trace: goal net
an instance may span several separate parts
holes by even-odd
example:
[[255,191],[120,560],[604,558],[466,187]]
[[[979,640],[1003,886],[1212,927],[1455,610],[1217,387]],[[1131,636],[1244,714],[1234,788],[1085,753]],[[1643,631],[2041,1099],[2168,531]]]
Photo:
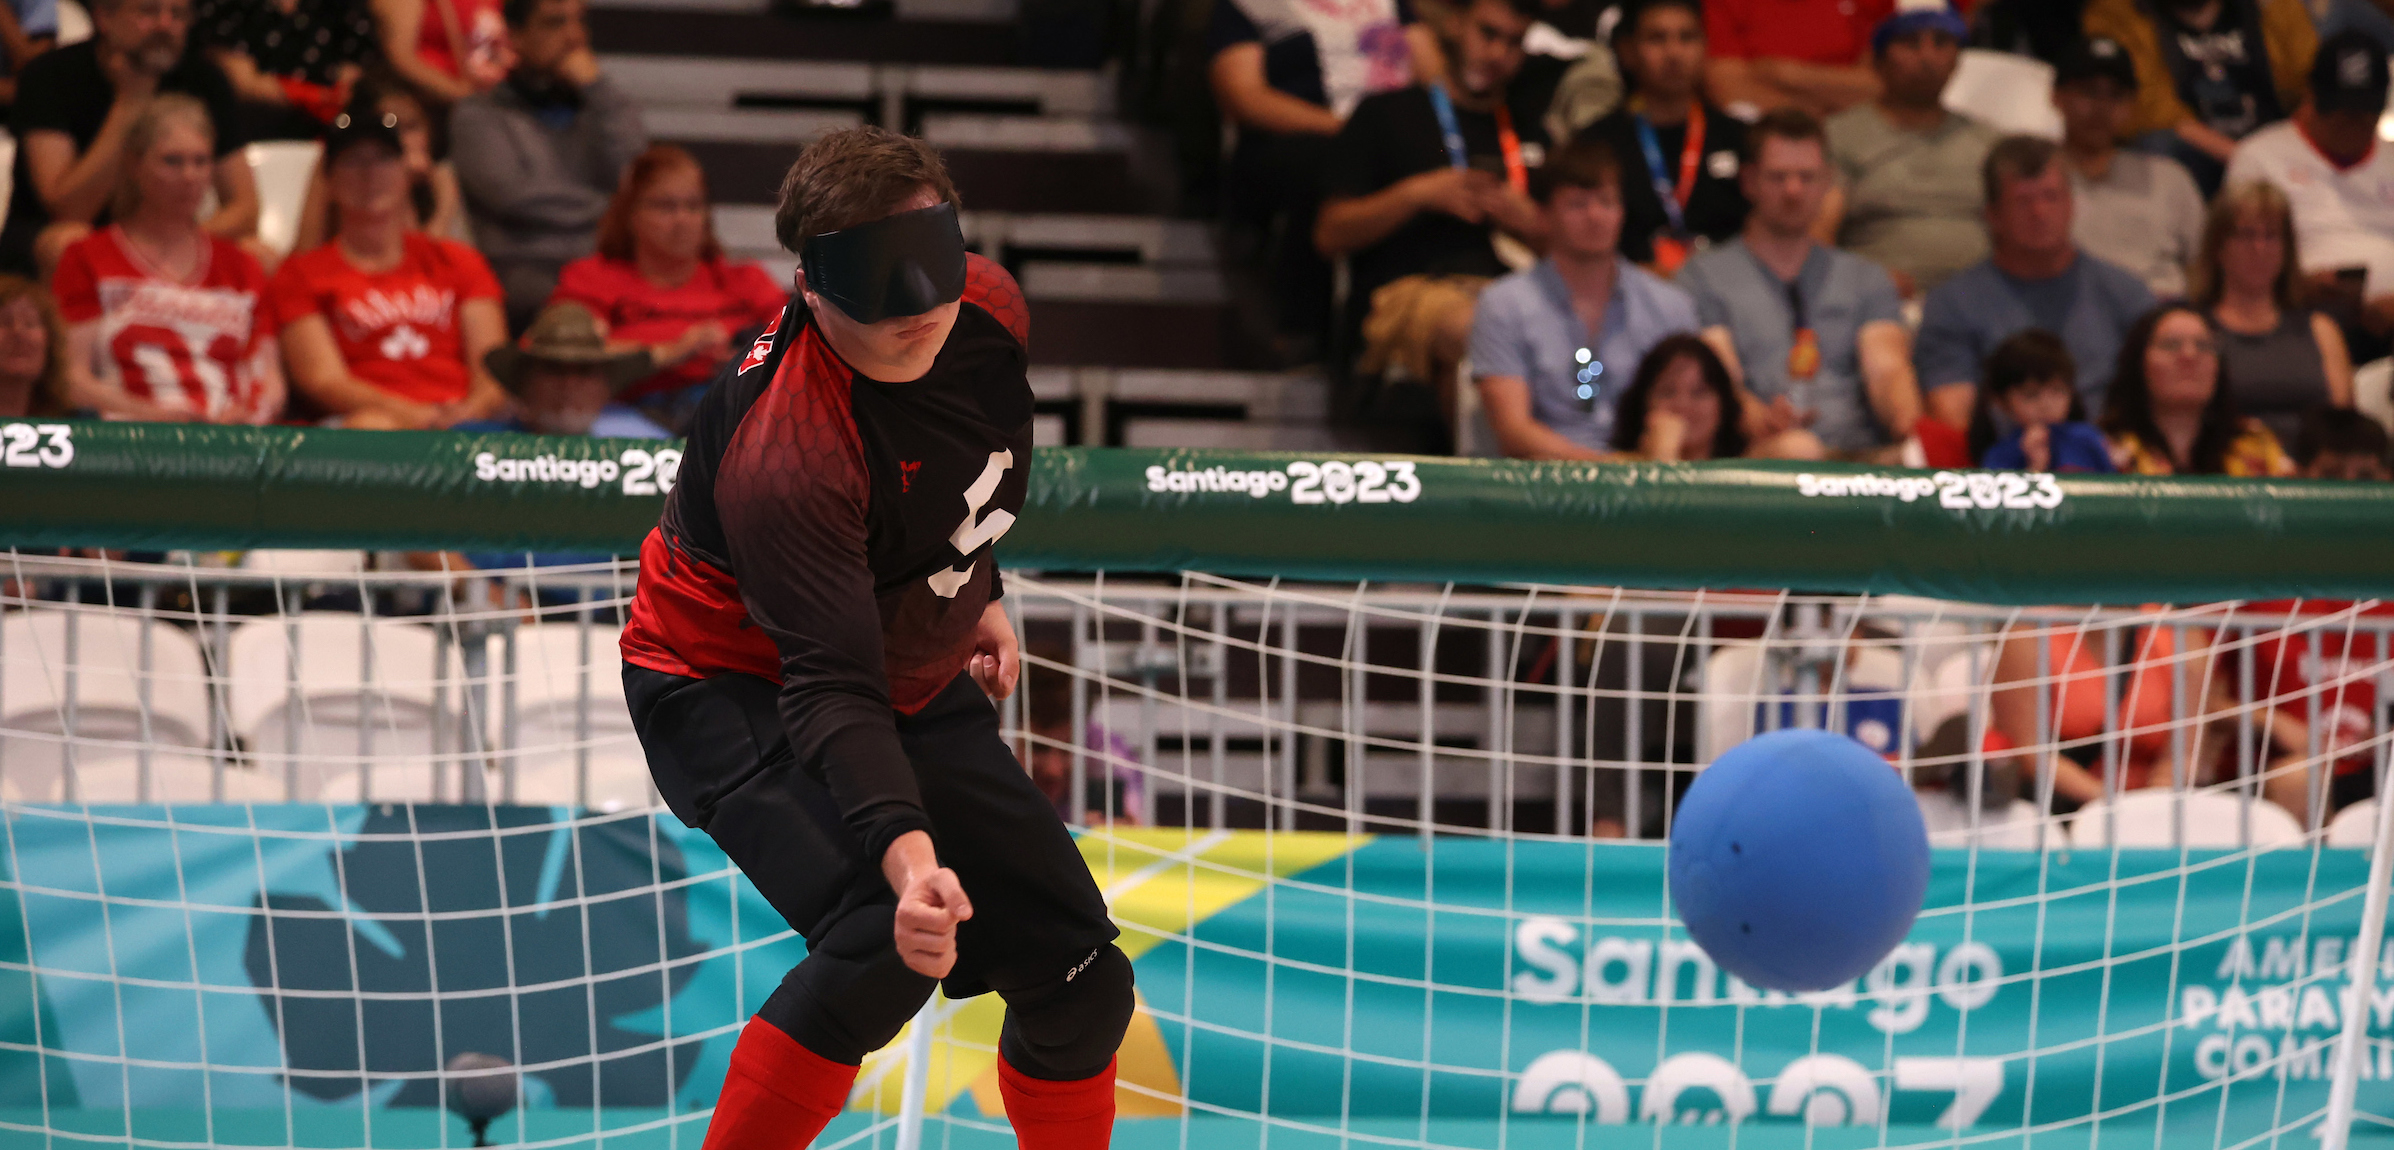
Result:
[[[2394,949],[2384,942],[2386,774],[2394,613],[2371,598],[2394,554],[2353,529],[2394,504],[2325,485],[2245,489],[1996,477],[1684,468],[1545,469],[1447,462],[1043,451],[1006,580],[1026,677],[999,714],[1027,769],[1073,827],[1135,964],[1141,1004],[1119,1061],[1123,1147],[2034,1146],[2302,1146],[2394,1128]],[[519,1146],[698,1146],[739,1028],[805,948],[715,847],[658,805],[623,705],[615,638],[637,571],[622,560],[678,461],[622,443],[433,436],[184,443],[271,471],[191,480],[187,496],[255,500],[206,512],[171,499],[124,430],[76,424],[72,465],[0,475],[0,1146],[468,1146],[476,1106],[499,1100],[488,1141]],[[1861,980],[1815,995],[1760,991],[1717,969],[1676,922],[1662,875],[1676,799],[1711,758],[1762,730],[1838,729],[1879,751],[1912,784],[1937,846],[1927,908],[1906,941]],[[994,1077],[999,1000],[940,998],[870,1061],[823,1146],[997,1147],[1009,1140]],[[470,478],[485,452],[553,460],[519,485]]]

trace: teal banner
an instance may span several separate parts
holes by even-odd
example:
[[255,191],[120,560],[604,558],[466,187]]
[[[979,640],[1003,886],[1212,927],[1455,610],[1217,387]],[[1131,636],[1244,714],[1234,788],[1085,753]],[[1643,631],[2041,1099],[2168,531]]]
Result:
[[[1228,1146],[1362,1136],[1472,1146],[1581,1144],[1613,1125],[1733,1126],[1767,1142],[1847,1147],[2053,1133],[2080,1147],[2099,1139],[2228,1147],[2302,1121],[2325,1105],[2333,1039],[2352,1010],[2365,1011],[2359,1109],[2394,1112],[2394,987],[2354,1003],[2345,992],[2366,861],[2355,851],[1939,854],[1927,911],[1907,941],[1856,984],[1789,998],[1726,977],[1669,919],[1660,846],[1145,830],[1082,839],[1134,957],[1143,1009],[1123,1049],[1124,1136]],[[502,1134],[563,1139],[616,1122],[663,1132],[713,1104],[739,1027],[804,949],[705,838],[666,818],[457,807],[51,808],[5,807],[7,883],[0,887],[0,1138],[55,1128],[146,1138],[306,1145],[460,1145],[439,1134],[437,1069],[462,1052],[494,1054],[524,1069],[524,1107]],[[977,1146],[998,1114],[989,1063],[999,1003],[944,1004],[930,1106]],[[900,1042],[867,1064],[850,1130],[894,1099]]]

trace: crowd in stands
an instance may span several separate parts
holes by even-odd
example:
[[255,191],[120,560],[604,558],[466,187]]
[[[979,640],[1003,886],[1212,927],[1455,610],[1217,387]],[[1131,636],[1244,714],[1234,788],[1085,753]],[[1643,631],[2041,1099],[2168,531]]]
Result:
[[[2394,150],[2380,144],[2394,23],[2369,2],[2306,5],[2300,0],[1410,0],[1315,10],[1267,0],[1217,0],[1210,41],[1212,90],[1234,133],[1229,222],[1259,235],[1287,346],[1321,349],[1351,418],[1411,425],[1431,439],[1550,459],[1769,457],[2166,473],[2290,475],[2307,417],[2359,404],[2355,369],[2394,350]],[[2051,133],[2010,132],[1958,108],[1955,81],[1970,54],[2026,54],[2051,77]],[[1644,357],[1667,346],[1670,362],[1646,372]],[[1343,263],[1343,307],[1329,289]]]
[[[27,0],[0,8],[0,62],[14,80],[15,185],[0,238],[0,414],[79,413],[126,419],[665,436],[685,423],[717,367],[781,313],[789,288],[755,265],[727,259],[714,235],[704,177],[689,153],[649,143],[635,101],[600,71],[580,0],[190,0],[94,0],[89,40],[55,48],[56,11]],[[259,239],[259,195],[242,145],[265,137],[319,140],[323,146],[287,253]]]

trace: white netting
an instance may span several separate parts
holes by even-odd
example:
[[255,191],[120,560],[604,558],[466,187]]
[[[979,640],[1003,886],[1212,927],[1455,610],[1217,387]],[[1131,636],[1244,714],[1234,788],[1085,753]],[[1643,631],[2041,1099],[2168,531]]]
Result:
[[[2312,1137],[2330,1103],[2342,1040],[2364,1131],[2394,1109],[2394,990],[2353,991],[2363,906],[2388,736],[2389,615],[2372,604],[2219,604],[2167,609],[1995,609],[1913,599],[1162,580],[1008,578],[1027,679],[1001,713],[1034,776],[1075,824],[1136,964],[1144,1007],[1122,1053],[1122,1144],[1358,1143],[1447,1147],[1755,1139],[1838,1146],[2118,1140],[2225,1147]],[[501,1143],[697,1145],[737,1027],[804,949],[707,840],[657,808],[623,705],[614,639],[633,572],[607,565],[456,575],[330,555],[132,563],[9,555],[0,591],[0,1145],[469,1145],[466,1124],[436,1107],[473,1091],[442,1069],[469,1051],[506,1061],[524,1104],[488,1131]],[[1826,725],[1879,748],[1914,784],[1940,847],[1928,910],[1905,944],[1856,985],[1814,996],[1762,994],[1717,971],[1673,923],[1660,865],[1674,799],[1701,764],[1760,729]],[[824,1141],[999,1145],[994,998],[932,1004],[928,1028],[868,1061],[853,1110]]]

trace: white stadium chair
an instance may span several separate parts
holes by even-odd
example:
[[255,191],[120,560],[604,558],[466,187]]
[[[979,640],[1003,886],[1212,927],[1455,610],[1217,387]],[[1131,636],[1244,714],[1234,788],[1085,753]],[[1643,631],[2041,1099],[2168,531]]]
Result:
[[[578,746],[587,738],[588,806],[605,812],[647,806],[654,802],[647,762],[631,724],[623,693],[619,647],[620,628],[599,624],[587,628],[587,654],[582,641],[585,629],[570,621],[521,626],[514,633],[516,659],[512,681],[516,691],[511,751],[516,770],[515,802],[527,805],[574,806],[581,802]],[[494,696],[510,680],[501,673],[502,638],[493,637]],[[578,729],[577,714],[590,717],[586,737]],[[501,729],[501,746],[509,746],[506,729]]]
[[2027,56],[1975,48],[1962,49],[1957,67],[1941,98],[1945,109],[1971,117],[2005,134],[2027,134],[2057,141],[2062,135],[2061,119],[2051,100],[2055,71],[2051,65]]
[[75,0],[59,0],[57,7],[57,47],[66,47],[89,39],[93,31],[92,21],[87,9]]
[[[1945,791],[1915,793],[1933,848],[1966,848],[1974,845],[1982,849],[2007,850],[2038,850],[2038,819],[2035,804],[2016,798],[2000,810],[1980,813],[1974,830],[1966,802]],[[2064,841],[2058,826],[2047,837],[2047,845],[2060,846]]]
[[[187,631],[127,612],[106,614],[95,607],[83,611],[47,609],[15,612],[0,620],[0,783],[17,802],[131,802],[137,800],[140,747],[146,741],[152,750],[153,799],[205,800],[206,774],[201,773],[194,792],[194,764],[204,773],[210,708],[205,663],[198,641]],[[66,770],[71,753],[75,783],[70,797]]]
[[2382,426],[2394,433],[2394,358],[2381,358],[2361,365],[2355,370],[2354,387],[2354,407],[2374,419]]
[[[354,802],[366,795],[379,802],[459,800],[458,788],[435,791],[433,712],[442,687],[463,685],[462,661],[452,647],[445,668],[437,665],[435,631],[419,622],[335,612],[303,612],[294,616],[256,619],[234,628],[228,646],[232,675],[228,694],[232,723],[263,777],[282,781],[289,764],[297,762],[296,801]],[[447,752],[455,752],[460,729],[488,730],[487,714],[469,713],[465,690],[448,689]],[[360,760],[373,763],[372,778],[359,778]],[[457,773],[453,759],[441,769],[453,778]],[[290,658],[294,648],[299,654],[295,676]]]
[[[2277,805],[2262,799],[2203,791],[2174,792],[2163,788],[2127,792],[2114,799],[2100,799],[2081,808],[2073,818],[2070,842],[2079,849],[2103,849],[2106,845],[2107,822],[2114,836],[2110,844],[2123,848],[2174,848],[2181,845],[2194,849],[2236,848],[2244,845],[2244,822],[2249,816],[2251,844],[2256,850],[2301,845],[2306,835],[2295,818]],[[2182,845],[2174,833],[2182,804],[2184,837]]]
[[259,197],[258,237],[276,251],[287,255],[294,246],[309,186],[321,155],[322,145],[314,141],[267,141],[247,145],[242,152],[253,173]]
[[2325,829],[2324,844],[2328,846],[2367,849],[2372,845],[2377,831],[2377,799],[2371,798],[2352,804],[2336,814]]

